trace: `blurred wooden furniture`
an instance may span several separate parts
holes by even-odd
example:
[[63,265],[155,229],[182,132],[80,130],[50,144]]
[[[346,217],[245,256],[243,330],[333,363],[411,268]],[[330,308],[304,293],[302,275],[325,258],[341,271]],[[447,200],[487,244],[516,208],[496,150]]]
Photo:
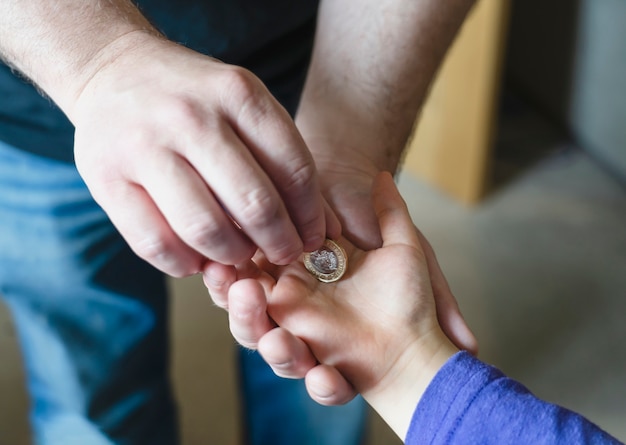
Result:
[[467,204],[477,203],[484,194],[488,185],[489,165],[492,141],[496,122],[496,114],[510,0],[479,0],[470,14],[448,54],[436,78],[413,135],[410,140],[403,169],[440,188],[461,202]]

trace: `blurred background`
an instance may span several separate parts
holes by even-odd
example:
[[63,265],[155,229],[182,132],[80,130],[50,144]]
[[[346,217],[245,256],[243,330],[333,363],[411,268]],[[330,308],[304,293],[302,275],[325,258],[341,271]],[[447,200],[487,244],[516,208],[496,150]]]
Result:
[[[497,366],[529,387],[537,396],[578,411],[621,440],[626,441],[626,177],[626,3],[622,0],[480,0],[443,65],[410,145],[399,183],[416,222],[431,242],[470,325],[479,339],[482,359]],[[238,444],[240,435],[234,354],[236,345],[229,335],[225,313],[213,306],[200,279],[170,280],[173,293],[172,328],[173,374],[181,412],[184,445]],[[0,305],[0,444],[29,445],[26,396],[23,388],[22,365],[11,322],[5,308]],[[368,444],[401,443],[372,413]]]

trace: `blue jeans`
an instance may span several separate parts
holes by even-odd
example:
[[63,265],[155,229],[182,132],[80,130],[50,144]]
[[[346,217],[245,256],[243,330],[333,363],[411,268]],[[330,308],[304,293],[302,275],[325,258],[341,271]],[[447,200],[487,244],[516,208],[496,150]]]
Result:
[[[28,154],[0,142],[0,293],[12,312],[23,354],[31,403],[31,421],[36,444],[44,445],[173,445],[178,443],[176,411],[168,374],[168,335],[167,318],[168,302],[164,276],[134,255],[100,208],[93,200],[74,166]],[[327,408],[317,405],[308,398],[301,381],[279,380],[255,353],[243,352],[241,356],[241,373],[245,413],[244,422],[249,443],[257,445],[308,444],[347,445],[360,443],[365,417],[364,402],[358,400],[343,407]]]

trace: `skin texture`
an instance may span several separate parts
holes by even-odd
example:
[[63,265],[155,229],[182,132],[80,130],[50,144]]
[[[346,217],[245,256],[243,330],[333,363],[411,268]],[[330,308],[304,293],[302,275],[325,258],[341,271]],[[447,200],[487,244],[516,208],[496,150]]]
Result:
[[402,439],[406,433],[413,410],[430,382],[445,361],[458,350],[443,332],[437,318],[437,306],[441,297],[435,292],[430,277],[434,268],[441,272],[431,249],[424,249],[423,238],[412,222],[407,209],[389,174],[382,173],[374,182],[373,203],[383,241],[381,248],[368,251],[360,250],[344,239],[340,242],[347,250],[350,266],[345,276],[336,283],[320,283],[299,262],[286,266],[275,266],[260,257],[256,258],[257,270],[250,266],[248,278],[240,280],[230,288],[229,301],[231,318],[266,312],[272,317],[266,321],[279,327],[270,330],[255,342],[258,333],[239,329],[240,324],[234,324],[233,335],[242,343],[257,348],[279,376],[305,379],[311,396],[320,403],[331,404],[342,402],[346,381],[374,407]]
[[434,75],[473,2],[469,0],[440,1],[436,0],[321,0],[314,51],[296,122],[318,166],[323,192],[342,223],[343,235],[363,249],[379,247],[381,242],[377,224],[371,205],[370,192],[374,177],[381,171],[396,172],[405,146]]
[[[323,194],[342,224],[342,236],[364,250],[380,247],[382,241],[376,216],[371,203],[371,189],[374,178],[381,171],[396,172],[406,142],[434,74],[457,31],[474,1],[466,0],[446,2],[422,0],[409,3],[399,0],[369,1],[323,0],[321,4],[314,53],[296,123],[317,165]],[[437,315],[444,330],[459,348],[477,352],[477,343],[466,324],[441,272],[434,267],[431,278],[437,294]],[[246,278],[251,268],[246,264],[228,268],[212,262],[204,270],[204,280],[214,301],[218,306],[228,309],[228,288],[239,279]],[[231,329],[237,332],[248,332],[248,344],[255,345],[260,335],[273,325],[263,311],[231,316]],[[327,384],[342,394],[335,399],[345,401],[355,395],[340,375],[334,375]],[[425,239],[425,249],[432,251]],[[307,359],[303,358],[303,366],[307,367]]]
[[[405,143],[437,67],[473,2],[469,0],[413,0],[322,0],[313,57],[295,124],[257,78],[249,72],[193,52],[164,39],[128,0],[5,0],[0,3],[0,56],[32,80],[61,107],[76,127],[75,156],[80,173],[95,198],[136,253],[157,268],[176,277],[202,272],[214,301],[226,308],[229,287],[244,276],[249,259],[258,251],[274,264],[290,264],[304,251],[319,248],[325,236],[337,238],[342,234],[361,249],[376,249],[383,242],[369,196],[372,183],[379,171],[396,171]],[[436,307],[443,327],[459,346],[472,350],[477,346],[451,295]],[[230,322],[234,329],[251,329],[260,334],[269,327],[266,313]]]
[[61,107],[76,127],[75,156],[77,167],[97,202],[102,206],[132,248],[146,260],[173,277],[198,273],[210,261],[233,265],[248,260],[259,248],[276,264],[288,264],[304,251],[319,247],[327,233],[338,235],[341,226],[323,199],[314,161],[292,119],[256,77],[242,68],[227,65],[163,39],[128,0],[72,0],[23,2],[8,0],[0,5],[0,55],[30,78]]

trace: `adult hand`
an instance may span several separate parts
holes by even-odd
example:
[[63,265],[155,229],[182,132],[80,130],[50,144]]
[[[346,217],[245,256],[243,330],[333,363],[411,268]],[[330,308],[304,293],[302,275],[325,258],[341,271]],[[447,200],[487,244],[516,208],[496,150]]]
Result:
[[192,275],[214,261],[228,266],[245,262],[259,249],[275,264],[289,264],[304,251],[318,248],[327,234],[338,237],[341,227],[323,200],[313,160],[288,113],[281,107],[256,77],[244,69],[224,64],[159,38],[135,33],[131,44],[124,46],[114,59],[98,69],[86,84],[71,109],[71,117],[76,127],[75,150],[76,163],[91,192],[135,252],[159,269],[173,276]]
[[336,146],[333,141],[322,137],[314,137],[308,136],[306,140],[318,168],[322,190],[323,194],[339,219],[343,229],[342,235],[356,246],[363,250],[371,250],[382,246],[382,240],[378,223],[372,204],[372,185],[376,176],[382,170],[363,153],[345,146]]

